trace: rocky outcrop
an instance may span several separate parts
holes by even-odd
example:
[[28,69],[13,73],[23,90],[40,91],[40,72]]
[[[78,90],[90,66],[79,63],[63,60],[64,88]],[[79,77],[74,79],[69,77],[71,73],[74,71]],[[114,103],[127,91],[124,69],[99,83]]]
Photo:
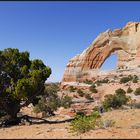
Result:
[[124,28],[113,30],[115,31],[108,30],[100,34],[93,42],[90,47],[89,47],[80,54],[72,58],[67,65],[65,70],[61,84],[65,83],[66,82],[81,82],[87,79],[88,80],[95,80],[95,75],[101,70],[99,70],[102,65],[107,58],[113,53],[116,53],[118,56],[118,60],[117,69],[119,70],[129,69],[133,69],[139,66],[140,64],[140,22],[128,22]]

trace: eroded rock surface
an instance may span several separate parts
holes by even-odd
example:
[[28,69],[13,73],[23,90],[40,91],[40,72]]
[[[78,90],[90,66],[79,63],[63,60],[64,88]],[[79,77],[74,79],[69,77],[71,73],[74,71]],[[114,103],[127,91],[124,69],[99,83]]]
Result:
[[117,29],[113,31],[109,30],[106,31],[100,34],[97,37],[93,42],[90,47],[89,47],[80,54],[72,58],[68,63],[65,70],[62,81],[62,86],[64,83],[71,82],[81,82],[87,79],[88,80],[95,80],[95,78],[97,74],[100,70],[99,69],[107,58],[113,53],[115,53],[118,55],[118,59],[117,70],[126,70],[138,68],[140,64],[140,22],[128,22],[125,27],[121,29]]

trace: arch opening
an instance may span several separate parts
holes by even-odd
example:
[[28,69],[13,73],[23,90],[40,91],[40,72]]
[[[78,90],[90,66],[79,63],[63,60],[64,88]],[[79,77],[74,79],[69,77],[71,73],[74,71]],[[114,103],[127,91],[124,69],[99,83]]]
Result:
[[100,68],[101,71],[107,71],[116,70],[117,69],[118,59],[118,55],[115,53],[111,53],[109,57],[107,58],[106,59]]

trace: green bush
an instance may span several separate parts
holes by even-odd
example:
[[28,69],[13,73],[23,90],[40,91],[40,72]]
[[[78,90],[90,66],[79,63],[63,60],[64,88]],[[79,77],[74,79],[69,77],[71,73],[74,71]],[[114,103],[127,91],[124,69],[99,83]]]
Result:
[[121,77],[124,75],[122,74],[118,75]]
[[133,91],[134,90],[130,87],[128,87],[127,92],[128,93],[132,93]]
[[91,85],[91,87],[96,88],[96,87],[95,83]]
[[94,99],[90,96],[92,95],[86,94],[85,94],[85,98],[88,100],[92,100]]
[[75,92],[76,90],[76,88],[72,86],[70,86],[69,89],[70,92]]
[[115,108],[113,109],[117,108],[121,107],[121,106],[126,104],[129,100],[129,98],[125,95],[125,91],[121,89],[116,90],[116,92],[114,95],[110,94],[106,95],[104,101],[103,102],[103,106],[106,111],[107,111],[111,108]]
[[94,83],[101,83],[99,84],[104,83],[108,83],[109,81],[109,79],[106,79],[106,78],[102,80],[98,80]]
[[85,80],[84,82],[85,84],[89,84],[89,85],[93,84],[93,81],[89,80]]
[[137,79],[133,79],[132,83],[133,82],[134,83],[138,83],[138,80]]
[[120,79],[120,83],[126,83],[131,80],[131,77],[123,77]]
[[99,106],[95,106],[93,109],[93,111],[98,111],[99,110]]
[[124,89],[120,88],[114,91],[116,92],[114,93],[119,94],[125,94],[126,93]]
[[60,90],[59,87],[59,83],[51,83],[49,84],[45,84],[45,88],[44,93],[50,95],[55,93]]
[[114,79],[118,78],[116,74],[114,77]]
[[128,75],[128,78],[131,80],[133,80],[134,77],[132,75]]
[[85,111],[79,110],[81,111],[76,112],[76,117],[77,115],[84,116],[86,115]]
[[45,112],[46,114],[53,115],[53,113],[56,109],[57,110],[58,107],[60,107],[60,103],[61,103],[60,99],[57,94],[57,93],[60,89],[59,88],[59,84],[57,83],[48,83],[50,84],[45,84],[45,88],[44,93],[42,96],[38,96],[39,101],[37,102],[39,103],[35,105],[33,109],[34,112],[36,113]]
[[139,79],[138,76],[134,75],[133,80],[132,82],[135,83],[137,83]]
[[137,83],[139,78],[137,78],[139,77],[135,75],[131,76],[133,75],[128,75],[128,77],[126,76],[127,77],[123,77],[120,79],[120,83],[127,83],[128,81],[132,81],[133,83]]
[[93,85],[91,86],[90,86],[89,90],[94,93],[97,93],[98,92],[96,88],[95,87],[97,86]]
[[140,86],[138,89],[137,87],[134,93],[136,96],[139,95],[140,95]]
[[101,86],[102,84],[101,83],[97,81],[96,84],[97,86]]
[[90,114],[92,115],[86,116],[82,114],[83,115],[77,115],[75,119],[75,121],[74,119],[71,123],[71,131],[73,132],[80,133],[84,133],[90,130],[95,129],[97,121],[101,116],[100,115],[98,112],[93,112],[95,113]]
[[109,79],[104,79],[100,82],[103,83],[108,83],[109,81]]
[[72,97],[66,95],[66,96],[63,97],[61,101],[61,106],[63,106],[65,108],[69,108],[72,103]]
[[46,84],[45,87],[44,95],[42,96],[38,96],[39,102],[38,100],[38,104],[35,105],[33,109],[34,112],[37,113],[44,112],[49,115],[53,115],[55,113],[53,113],[56,109],[57,111],[57,108],[61,106],[66,107],[64,108],[70,107],[70,106],[72,102],[72,98],[68,96],[64,96],[61,100],[60,98],[57,94],[57,91],[59,91],[59,87],[58,84],[54,83],[50,83],[52,84]]
[[80,97],[84,97],[85,93],[80,89],[78,89],[77,92],[78,93]]
[[56,94],[53,94],[47,98],[45,96],[41,96],[39,97],[40,99],[38,103],[38,104],[35,105],[33,109],[34,112],[36,113],[45,112],[50,115],[53,115],[53,113],[56,109],[57,110],[58,107],[60,107],[60,100]]
[[92,88],[91,86],[90,90],[91,92],[96,93],[99,91],[95,88]]

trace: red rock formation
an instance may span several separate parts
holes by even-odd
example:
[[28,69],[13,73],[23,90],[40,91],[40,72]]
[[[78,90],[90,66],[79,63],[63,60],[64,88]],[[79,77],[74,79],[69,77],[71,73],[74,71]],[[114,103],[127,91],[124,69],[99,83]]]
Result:
[[86,80],[86,79],[91,80],[95,80],[95,76],[104,62],[111,54],[112,53],[116,53],[118,56],[118,64],[117,69],[128,69],[138,67],[139,64],[140,66],[140,22],[128,22],[124,28],[113,30],[115,31],[108,30],[100,34],[93,42],[90,47],[85,50],[79,55],[78,55],[71,59],[67,65],[63,76],[62,83],[63,84],[66,82],[80,82]]

